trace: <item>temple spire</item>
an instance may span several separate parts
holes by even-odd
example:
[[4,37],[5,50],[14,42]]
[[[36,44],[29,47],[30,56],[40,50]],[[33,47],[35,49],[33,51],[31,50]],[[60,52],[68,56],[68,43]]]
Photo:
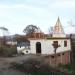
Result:
[[63,35],[61,34],[65,35],[63,28],[60,21],[59,16],[53,30],[53,35],[58,35],[59,38],[59,35]]

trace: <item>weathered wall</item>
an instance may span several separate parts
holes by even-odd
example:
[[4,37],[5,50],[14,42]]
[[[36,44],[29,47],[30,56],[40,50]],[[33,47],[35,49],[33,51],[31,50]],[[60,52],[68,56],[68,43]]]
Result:
[[[52,65],[53,66],[55,66],[55,63],[57,65],[62,64],[66,64],[70,63],[70,51],[66,52],[56,54],[56,56],[54,55],[50,55],[45,57],[45,63],[48,63]],[[55,59],[56,59],[56,60],[55,61]]]
[[[41,43],[41,54],[54,54],[54,49],[52,45],[53,43],[53,41],[58,41],[58,44],[60,44],[60,46],[57,50],[56,52],[58,53],[71,50],[70,40],[68,39],[53,39],[49,40],[45,39],[41,39],[37,40],[30,40],[30,42],[31,48],[30,46],[31,50],[31,53],[36,54],[36,43],[39,42]],[[64,41],[67,41],[67,47],[64,47]]]

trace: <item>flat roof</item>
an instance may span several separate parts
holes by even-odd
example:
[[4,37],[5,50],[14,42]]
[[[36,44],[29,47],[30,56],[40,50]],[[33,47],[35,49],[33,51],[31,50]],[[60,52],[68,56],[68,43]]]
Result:
[[51,37],[49,38],[49,37],[45,39],[69,39],[71,38],[63,37]]

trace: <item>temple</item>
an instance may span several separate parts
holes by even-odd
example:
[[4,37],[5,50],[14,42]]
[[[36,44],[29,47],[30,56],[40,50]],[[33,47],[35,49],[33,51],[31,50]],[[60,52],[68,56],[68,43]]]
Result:
[[[38,27],[38,30],[32,34],[32,37],[27,38],[28,40],[28,44],[27,42],[27,41],[26,41],[19,43],[18,44],[17,49],[18,53],[30,54],[34,54],[47,55],[49,56],[49,59],[47,61],[51,64],[55,64],[55,57],[56,59],[56,64],[65,64],[70,63],[70,59],[71,45],[70,38],[67,38],[65,33],[64,32],[63,28],[60,21],[59,16],[57,20],[57,21],[54,27],[53,28],[53,32],[51,38],[50,36],[46,36]],[[48,35],[50,35],[49,33]],[[56,57],[55,55],[56,53]]]

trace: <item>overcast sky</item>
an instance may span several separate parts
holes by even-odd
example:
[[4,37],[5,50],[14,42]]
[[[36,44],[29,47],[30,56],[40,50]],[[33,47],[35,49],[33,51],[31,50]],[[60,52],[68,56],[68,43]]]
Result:
[[12,34],[23,34],[23,30],[27,25],[32,24],[40,27],[43,32],[47,33],[50,26],[54,26],[57,20],[58,16],[59,16],[60,19],[63,27],[66,33],[74,33],[75,29],[75,27],[71,27],[68,22],[69,20],[70,22],[70,20],[75,18],[75,0],[0,0],[0,27],[3,26],[7,28],[8,28],[8,29],[11,35]]

